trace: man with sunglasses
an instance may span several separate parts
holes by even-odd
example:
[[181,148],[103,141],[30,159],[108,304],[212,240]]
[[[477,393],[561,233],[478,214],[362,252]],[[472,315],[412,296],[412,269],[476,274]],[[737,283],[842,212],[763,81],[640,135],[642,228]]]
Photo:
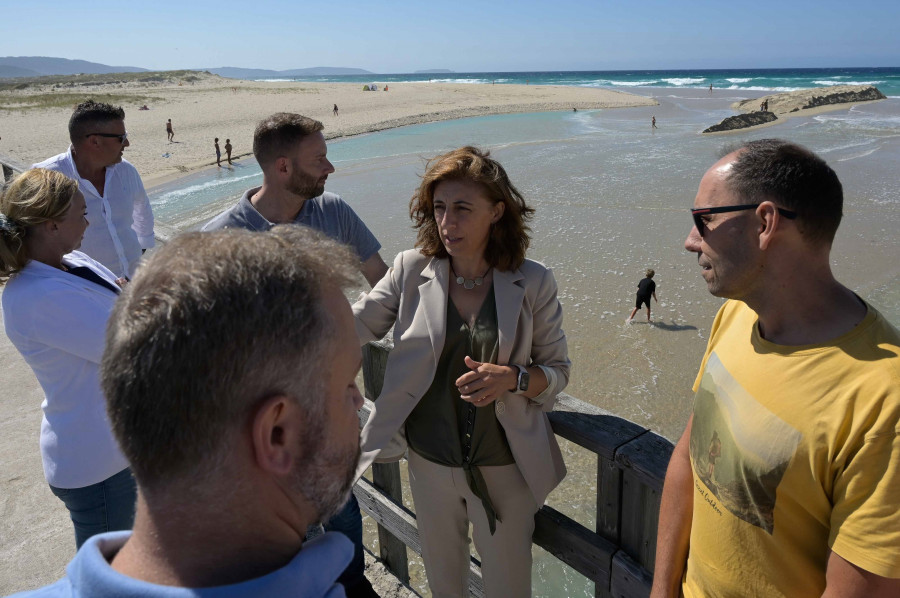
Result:
[[138,172],[123,156],[125,148],[130,145],[124,122],[124,109],[88,100],[76,106],[68,125],[71,144],[67,151],[32,166],[58,171],[77,181],[86,201],[89,225],[85,233],[80,250],[100,262],[120,277],[130,278],[143,252],[154,245],[154,220],[149,200]]
[[653,596],[867,596],[900,596],[900,334],[879,312],[834,278],[830,266],[831,246],[842,216],[843,192],[836,174],[823,160],[805,148],[779,140],[767,139],[747,143],[715,163],[702,178],[692,211],[694,224],[684,246],[696,255],[709,292],[727,300],[717,314],[694,387],[693,414],[671,457],[661,502]]

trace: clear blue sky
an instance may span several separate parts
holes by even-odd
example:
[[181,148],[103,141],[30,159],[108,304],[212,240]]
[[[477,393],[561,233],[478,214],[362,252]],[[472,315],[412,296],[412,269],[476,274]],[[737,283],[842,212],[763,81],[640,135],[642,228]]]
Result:
[[51,56],[157,69],[233,66],[276,69],[328,66],[357,67],[384,74],[442,67],[456,71],[484,71],[869,66],[900,66],[900,0],[762,0],[739,2],[696,0],[497,0],[433,2],[426,0],[264,0],[246,1],[218,0],[130,0],[40,1],[4,0],[0,5],[0,56]]

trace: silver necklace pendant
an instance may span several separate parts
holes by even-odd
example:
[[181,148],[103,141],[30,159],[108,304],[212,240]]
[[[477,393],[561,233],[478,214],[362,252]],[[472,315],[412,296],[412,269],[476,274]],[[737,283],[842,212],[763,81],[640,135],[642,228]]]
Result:
[[483,283],[483,277],[477,277],[474,279],[466,279],[461,276],[456,276],[456,283],[463,286],[465,289],[469,290],[473,289],[476,285],[480,287]]

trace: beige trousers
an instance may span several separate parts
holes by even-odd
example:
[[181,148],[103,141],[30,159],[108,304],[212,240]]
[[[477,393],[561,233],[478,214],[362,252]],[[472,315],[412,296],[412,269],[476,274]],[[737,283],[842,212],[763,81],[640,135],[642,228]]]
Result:
[[433,598],[456,598],[468,596],[469,540],[467,523],[472,522],[476,550],[481,558],[485,594],[486,598],[527,598],[531,596],[531,541],[534,528],[534,516],[539,508],[516,465],[480,467],[498,518],[495,534],[491,535],[484,508],[480,500],[469,489],[463,469],[435,464],[409,450],[409,479],[414,501],[426,573]]

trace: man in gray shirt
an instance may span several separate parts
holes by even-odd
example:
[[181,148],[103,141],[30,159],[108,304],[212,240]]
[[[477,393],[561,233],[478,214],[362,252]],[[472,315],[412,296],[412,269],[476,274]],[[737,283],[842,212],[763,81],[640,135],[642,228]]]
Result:
[[[235,227],[264,232],[277,224],[292,223],[311,227],[352,248],[360,260],[360,270],[371,286],[375,285],[388,270],[379,253],[380,243],[348,204],[338,195],[323,191],[327,177],[335,169],[326,157],[327,151],[321,122],[293,113],[276,113],[260,122],[254,133],[253,152],[263,172],[263,186],[246,191],[236,205],[215,217],[202,228],[203,232]],[[354,559],[338,580],[345,586],[348,598],[377,596],[364,574],[364,557],[362,543],[362,522],[357,499],[352,495],[343,509],[325,524],[326,530],[344,533],[354,542]]]
[[300,115],[288,113],[277,113],[263,120],[255,130],[253,148],[254,154],[263,171],[263,184],[244,193],[236,205],[214,218],[203,227],[203,232],[228,228],[241,228],[253,230],[267,230],[276,224],[288,223],[301,224],[319,230],[328,236],[352,247],[360,258],[360,270],[372,287],[388,270],[379,253],[380,243],[348,204],[338,195],[324,191],[327,175],[335,171],[333,165],[328,161],[322,123]]

